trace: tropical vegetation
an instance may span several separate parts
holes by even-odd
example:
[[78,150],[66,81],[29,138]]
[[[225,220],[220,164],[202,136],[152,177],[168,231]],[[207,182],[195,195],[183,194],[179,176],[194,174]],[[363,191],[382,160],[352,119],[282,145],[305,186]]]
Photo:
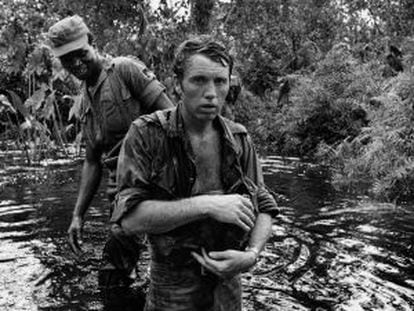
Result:
[[95,36],[96,45],[102,52],[117,55],[134,55],[142,59],[167,86],[171,87],[171,65],[175,47],[187,36],[194,33],[209,33],[224,41],[230,48],[236,59],[236,71],[242,80],[243,90],[234,108],[235,119],[247,126],[262,154],[277,154],[287,156],[296,156],[327,165],[331,168],[334,183],[340,187],[352,188],[356,185],[366,184],[372,194],[388,201],[412,197],[414,176],[413,147],[414,134],[411,128],[413,116],[413,73],[414,45],[411,39],[414,29],[414,4],[407,0],[386,1],[322,0],[301,1],[297,0],[164,0],[156,1],[134,0],[93,0],[89,1],[71,0],[8,0],[0,2],[0,138],[3,148],[11,141],[24,152],[29,163],[54,154],[55,150],[65,150],[69,144],[82,145],[78,116],[79,106],[79,82],[65,72],[45,44],[45,33],[50,25],[67,15],[78,14],[84,17]]

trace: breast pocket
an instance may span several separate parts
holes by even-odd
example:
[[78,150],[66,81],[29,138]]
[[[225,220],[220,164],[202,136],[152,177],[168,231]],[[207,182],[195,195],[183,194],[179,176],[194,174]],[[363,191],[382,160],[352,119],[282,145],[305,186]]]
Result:
[[136,98],[133,97],[130,91],[126,86],[125,84],[121,83],[120,84],[121,94],[121,98],[120,102],[123,104],[120,107],[121,113],[132,122],[142,114],[142,109],[140,101]]
[[112,92],[111,93],[110,89],[102,95],[101,102],[104,108],[105,118],[105,122],[106,136],[109,141],[114,137],[118,138],[124,135],[128,130],[130,125],[135,118],[134,113],[130,113],[131,108],[127,108],[132,106],[133,99],[130,95],[123,98],[122,96],[118,96]]

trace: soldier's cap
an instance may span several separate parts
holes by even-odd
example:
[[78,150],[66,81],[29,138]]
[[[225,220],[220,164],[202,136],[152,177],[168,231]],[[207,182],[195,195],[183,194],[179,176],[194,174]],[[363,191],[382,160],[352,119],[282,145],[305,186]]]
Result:
[[56,23],[50,27],[47,35],[50,46],[55,56],[59,57],[75,50],[80,49],[88,45],[88,34],[90,31],[86,25],[81,17],[77,15],[73,15],[65,18]]

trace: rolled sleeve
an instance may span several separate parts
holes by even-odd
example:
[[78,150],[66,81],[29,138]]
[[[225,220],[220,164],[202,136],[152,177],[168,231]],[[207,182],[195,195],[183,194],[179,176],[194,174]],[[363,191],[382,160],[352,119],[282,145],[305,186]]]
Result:
[[126,215],[143,201],[145,200],[145,190],[136,188],[129,188],[119,192],[117,195],[115,202],[115,207],[112,214],[111,219],[111,223],[119,223],[125,215]]
[[148,154],[145,147],[145,138],[141,131],[137,130],[139,126],[134,122],[127,133],[121,148],[118,161],[117,172],[117,177],[118,193],[115,200],[115,204],[113,213],[111,217],[111,222],[119,223],[125,215],[138,206],[143,201],[148,199],[150,185],[149,180],[151,172],[151,165],[150,160],[151,158]]
[[165,91],[165,86],[159,82],[154,73],[145,66],[145,64],[136,59],[124,58],[123,61],[118,63],[117,65],[121,75],[125,80],[125,82],[134,97],[139,99],[143,106],[144,110],[151,111],[153,110],[152,107],[156,101],[159,96]]
[[148,110],[157,110],[155,109],[154,109],[154,105],[160,95],[165,91],[165,87],[157,80],[152,80],[146,87],[143,91],[141,95],[142,101],[148,104],[149,105],[145,108]]
[[279,209],[277,208],[277,204],[275,200],[272,195],[268,192],[266,188],[260,188],[257,194],[257,199],[260,213],[264,213],[269,214],[272,218],[276,217],[279,213]]

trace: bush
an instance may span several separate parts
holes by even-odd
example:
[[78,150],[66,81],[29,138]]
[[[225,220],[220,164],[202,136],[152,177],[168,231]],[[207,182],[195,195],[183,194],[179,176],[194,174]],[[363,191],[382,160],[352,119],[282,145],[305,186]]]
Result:
[[274,137],[279,133],[275,129],[276,119],[278,111],[278,107],[276,105],[277,98],[273,95],[265,99],[253,94],[247,90],[242,90],[236,103],[234,111],[235,119],[238,122],[246,126],[252,138],[261,154],[272,153],[281,148],[277,144],[282,140],[278,137]]
[[370,64],[364,64],[356,60],[347,49],[341,47],[334,47],[317,65],[314,73],[295,75],[290,75],[284,78],[289,82],[290,90],[287,101],[282,105],[278,105],[278,93],[274,92],[262,98],[255,97],[251,94],[240,99],[237,117],[239,121],[246,124],[263,151],[276,153],[284,155],[312,158],[317,151],[320,144],[335,145],[344,140],[355,137],[360,133],[361,127],[367,124],[367,111],[366,104],[369,98],[380,93],[380,82],[375,77],[379,76],[377,67]]
[[333,148],[327,145],[321,145],[318,154],[319,158],[326,164],[330,165],[334,170],[333,178],[334,184],[341,188],[348,188],[363,183],[369,185],[369,193],[380,199],[387,201],[405,199],[414,195],[414,130],[412,126],[414,119],[412,90],[414,85],[414,77],[409,73],[403,73],[383,84],[384,93],[375,100],[376,105],[369,107],[370,125],[352,140],[345,140]]

